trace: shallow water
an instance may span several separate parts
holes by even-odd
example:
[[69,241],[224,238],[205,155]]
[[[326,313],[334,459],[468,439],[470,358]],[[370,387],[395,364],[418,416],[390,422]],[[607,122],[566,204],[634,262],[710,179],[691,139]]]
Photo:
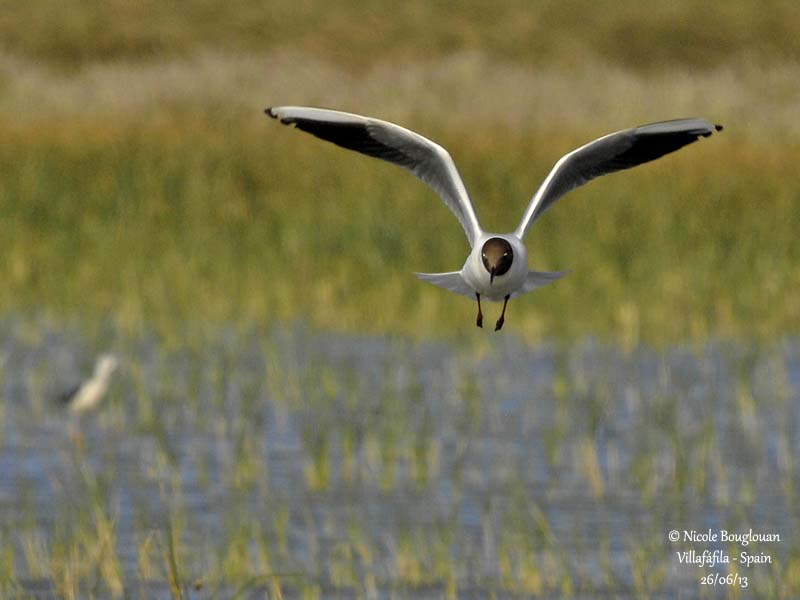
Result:
[[[0,540],[0,584],[6,595],[23,592],[41,597],[76,595],[170,597],[169,553],[174,552],[179,586],[189,598],[282,595],[460,597],[508,596],[573,597],[770,597],[795,595],[800,564],[797,506],[800,344],[790,341],[756,349],[730,343],[629,351],[590,340],[571,346],[525,344],[510,334],[446,343],[320,333],[298,328],[264,332],[223,330],[166,341],[151,335],[127,336],[109,326],[87,335],[74,328],[17,319],[0,323]],[[95,412],[76,419],[53,399],[90,370],[96,353],[115,351],[122,363],[106,402]],[[733,543],[668,541],[670,530],[778,533],[781,540],[741,547]],[[772,564],[699,566],[678,563],[677,551],[708,549],[738,557],[742,550],[769,556]],[[701,576],[738,574],[736,585],[700,585]]]

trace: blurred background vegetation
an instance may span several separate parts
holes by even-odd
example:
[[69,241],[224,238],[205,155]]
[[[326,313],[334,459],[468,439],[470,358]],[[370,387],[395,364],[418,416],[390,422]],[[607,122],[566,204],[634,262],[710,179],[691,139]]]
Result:
[[0,309],[90,322],[109,319],[134,330],[145,325],[163,330],[195,322],[260,324],[301,321],[326,329],[442,336],[476,335],[472,303],[418,281],[411,272],[459,269],[469,248],[458,224],[430,189],[395,167],[349,153],[279,126],[261,113],[269,105],[308,104],[364,113],[400,123],[444,144],[455,157],[485,228],[513,230],[532,193],[557,159],[572,148],[607,132],[650,121],[698,115],[726,125],[725,131],[654,164],[596,181],[565,198],[538,223],[528,237],[532,269],[571,269],[569,277],[512,304],[508,328],[530,340],[597,335],[626,343],[664,343],[713,337],[766,338],[798,332],[800,281],[800,190],[795,163],[800,150],[800,16],[794,2],[507,2],[497,5],[475,2],[340,2],[336,6],[313,0],[269,2],[24,2],[0,1]]

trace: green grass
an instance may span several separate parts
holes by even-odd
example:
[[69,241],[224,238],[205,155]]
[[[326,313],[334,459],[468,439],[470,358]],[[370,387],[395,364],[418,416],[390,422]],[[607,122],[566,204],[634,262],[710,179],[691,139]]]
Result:
[[[0,150],[0,242],[6,259],[0,265],[0,311],[42,311],[89,320],[104,314],[134,328],[149,322],[169,331],[172,321],[254,322],[262,324],[301,319],[321,328],[445,335],[472,329],[473,303],[419,282],[411,272],[459,269],[468,249],[461,228],[432,191],[398,169],[330,147],[302,134],[284,130],[255,111],[251,119],[235,117],[217,124],[204,115],[161,114],[135,124],[40,123],[2,126],[5,143]],[[800,285],[799,189],[794,181],[795,142],[773,146],[756,139],[742,145],[735,130],[712,137],[654,165],[596,181],[561,201],[531,232],[528,245],[534,269],[571,269],[567,278],[511,304],[509,326],[533,338],[600,334],[633,343],[641,339],[658,343],[718,335],[769,337],[797,329]],[[531,194],[556,157],[587,137],[573,131],[517,133],[478,124],[468,131],[444,130],[435,136],[453,150],[486,227],[511,231]],[[418,129],[436,131],[437,125],[420,118]]]
[[0,3],[0,48],[10,53],[61,66],[73,67],[105,59],[151,60],[168,56],[186,55],[209,46],[244,52],[265,51],[288,46],[301,47],[357,69],[369,67],[377,56],[400,60],[417,60],[443,56],[467,48],[479,48],[494,58],[532,65],[557,64],[571,68],[591,57],[632,68],[648,70],[677,65],[712,67],[753,55],[773,61],[792,61],[800,57],[800,40],[795,2],[789,0],[709,2],[678,0],[660,4],[633,2],[541,0],[533,3],[517,0],[496,4],[470,0],[453,7],[450,3],[415,1],[405,3],[338,1],[335,10],[321,0],[264,3],[247,0],[232,0],[222,3],[204,0],[176,4],[144,0],[137,2],[91,0],[84,2],[53,3],[46,0],[17,1],[5,0]]
[[561,201],[528,235],[533,268],[572,270],[567,278],[511,304],[508,325],[529,339],[602,335],[630,345],[722,336],[768,338],[797,331],[800,282],[796,237],[800,191],[793,168],[800,138],[795,104],[799,21],[790,2],[697,4],[686,0],[660,5],[541,2],[535,6],[507,3],[486,18],[484,4],[406,3],[388,17],[383,4],[343,3],[334,14],[311,2],[260,5],[235,0],[224,4],[195,2],[179,8],[156,3],[6,3],[0,21],[4,52],[0,57],[0,278],[0,312],[46,313],[93,322],[102,314],[130,328],[152,326],[169,333],[177,322],[258,323],[305,321],[326,329],[449,336],[472,328],[472,303],[418,282],[411,272],[459,269],[468,250],[459,226],[431,191],[404,172],[278,127],[260,112],[269,104],[297,103],[328,106],[390,118],[428,135],[452,150],[486,228],[511,231],[537,185],[561,154],[608,131],[654,120],[697,114],[725,123],[726,131],[656,163],[592,183]]
[[527,237],[533,269],[570,269],[569,277],[510,304],[507,327],[531,340],[602,335],[627,345],[725,337],[768,338],[798,331],[798,187],[794,164],[800,138],[796,109],[796,19],[792,3],[698,5],[684,0],[657,7],[542,2],[530,9],[509,2],[486,19],[481,3],[465,3],[457,12],[437,3],[406,3],[389,18],[377,2],[363,16],[354,2],[324,16],[317,3],[279,3],[264,7],[235,0],[226,4],[195,2],[181,8],[149,3],[8,3],[0,13],[0,140],[0,279],[0,313],[25,312],[90,323],[109,318],[131,329],[151,326],[168,335],[184,322],[260,324],[301,321],[326,329],[442,336],[473,335],[473,303],[418,281],[411,272],[459,269],[468,250],[462,231],[435,194],[402,170],[341,150],[272,122],[261,113],[270,104],[296,103],[329,106],[396,120],[439,141],[453,153],[486,228],[511,231],[536,187],[560,155],[596,136],[635,124],[679,116],[702,115],[726,124],[726,131],[651,165],[593,182],[559,202]]

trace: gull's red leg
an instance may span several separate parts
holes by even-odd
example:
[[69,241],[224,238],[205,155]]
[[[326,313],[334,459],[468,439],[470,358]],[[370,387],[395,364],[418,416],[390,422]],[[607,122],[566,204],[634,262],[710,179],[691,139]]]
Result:
[[504,321],[504,317],[506,309],[507,303],[510,297],[510,294],[505,296],[504,301],[503,307],[501,315],[496,324],[495,331],[499,331],[503,327]]
[[477,327],[481,327],[482,328],[483,319],[482,310],[481,312],[480,294],[476,292],[476,296],[478,307],[478,311],[476,323]]

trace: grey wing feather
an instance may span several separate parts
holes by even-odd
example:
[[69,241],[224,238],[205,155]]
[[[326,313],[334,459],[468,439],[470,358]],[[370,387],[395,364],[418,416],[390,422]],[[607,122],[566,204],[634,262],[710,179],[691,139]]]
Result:
[[464,280],[460,272],[448,272],[444,273],[414,273],[421,279],[439,287],[447,290],[473,298],[475,297],[475,292]]
[[526,276],[526,278],[520,291],[514,295],[519,295],[530,292],[559,279],[566,275],[570,271],[548,272],[529,271]]
[[721,125],[715,125],[703,119],[679,119],[650,124],[613,133],[591,142],[567,154],[557,162],[532,199],[516,232],[517,237],[523,238],[536,219],[550,206],[563,195],[597,177],[636,166],[657,159],[722,129]]
[[464,229],[471,245],[480,236],[481,230],[466,188],[449,153],[442,147],[418,134],[388,122],[353,114],[319,108],[285,106],[266,109],[268,116],[279,119],[283,124],[292,125],[317,137],[345,148],[387,161],[406,168],[435,190],[458,219]]

